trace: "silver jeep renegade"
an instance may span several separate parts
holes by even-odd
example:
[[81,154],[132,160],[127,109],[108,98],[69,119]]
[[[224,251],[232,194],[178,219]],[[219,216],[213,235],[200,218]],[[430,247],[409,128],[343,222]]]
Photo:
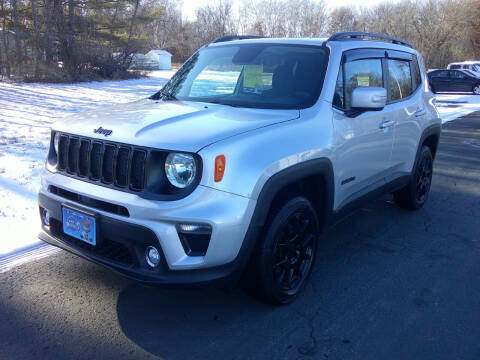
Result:
[[54,125],[39,197],[40,214],[42,222],[41,239],[87,259],[113,269],[130,278],[153,285],[229,284],[248,277],[252,291],[271,303],[282,304],[292,301],[302,290],[314,264],[318,239],[323,229],[373,196],[392,193],[397,204],[405,209],[418,210],[428,198],[441,124],[426,78],[422,57],[405,41],[378,34],[350,32],[336,34],[327,39],[276,39],[234,36],[221,38],[203,47],[186,62],[160,91],[147,99],[72,116]]

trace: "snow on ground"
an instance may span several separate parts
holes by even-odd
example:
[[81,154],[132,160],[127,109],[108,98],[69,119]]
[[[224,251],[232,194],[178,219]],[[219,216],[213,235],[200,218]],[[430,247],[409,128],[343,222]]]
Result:
[[[37,243],[37,234],[39,227],[39,217],[36,199],[39,186],[39,172],[44,165],[50,133],[50,125],[57,119],[80,111],[102,106],[133,101],[155,93],[172,75],[174,71],[159,71],[150,73],[148,78],[135,80],[98,82],[69,84],[12,84],[0,83],[0,257]],[[468,95],[442,95],[437,96],[437,105],[443,120],[448,121],[480,109],[480,96]]]
[[436,105],[439,112],[441,116],[443,122],[447,122],[455,119],[461,116],[464,116],[475,111],[480,111],[480,95],[462,94],[438,94],[436,97]]
[[50,125],[57,119],[80,111],[113,104],[134,101],[148,96],[159,90],[175,71],[157,71],[150,73],[148,78],[132,80],[65,84],[14,84],[0,83],[0,257],[13,251],[36,243],[39,226],[39,216],[36,201],[39,184],[39,173],[45,162],[50,133]]

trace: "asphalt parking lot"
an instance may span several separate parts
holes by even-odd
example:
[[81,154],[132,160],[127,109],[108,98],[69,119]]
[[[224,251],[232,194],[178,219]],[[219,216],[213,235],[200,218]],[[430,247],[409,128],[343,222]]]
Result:
[[229,292],[216,289],[190,290],[170,290],[146,288],[109,271],[62,251],[47,258],[29,263],[0,274],[0,359],[133,359],[154,358],[173,359],[429,359],[480,359],[480,111],[445,125],[435,165],[434,177],[429,201],[422,210],[413,213],[399,210],[388,196],[355,213],[328,231],[323,237],[316,266],[305,292],[290,306],[276,308],[265,305],[251,298],[238,289]]

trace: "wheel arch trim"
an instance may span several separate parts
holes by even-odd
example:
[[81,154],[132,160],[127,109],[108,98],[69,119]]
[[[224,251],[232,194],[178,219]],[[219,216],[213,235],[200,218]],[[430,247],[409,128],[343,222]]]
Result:
[[293,165],[278,172],[273,175],[266,181],[261,190],[247,231],[241,248],[237,258],[237,264],[236,271],[239,278],[249,261],[254,250],[259,236],[267,220],[270,207],[276,195],[283,188],[289,185],[311,176],[321,175],[324,180],[324,194],[325,198],[324,203],[324,224],[330,223],[332,218],[334,194],[334,180],[333,167],[331,161],[327,158],[317,158]]

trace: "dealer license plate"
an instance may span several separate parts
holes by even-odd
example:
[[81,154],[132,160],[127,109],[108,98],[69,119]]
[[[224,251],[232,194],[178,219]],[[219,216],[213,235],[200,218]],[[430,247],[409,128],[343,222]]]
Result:
[[96,221],[95,217],[73,209],[66,207],[62,207],[63,227],[63,232],[68,235],[85,242],[93,246],[97,245],[96,244]]

